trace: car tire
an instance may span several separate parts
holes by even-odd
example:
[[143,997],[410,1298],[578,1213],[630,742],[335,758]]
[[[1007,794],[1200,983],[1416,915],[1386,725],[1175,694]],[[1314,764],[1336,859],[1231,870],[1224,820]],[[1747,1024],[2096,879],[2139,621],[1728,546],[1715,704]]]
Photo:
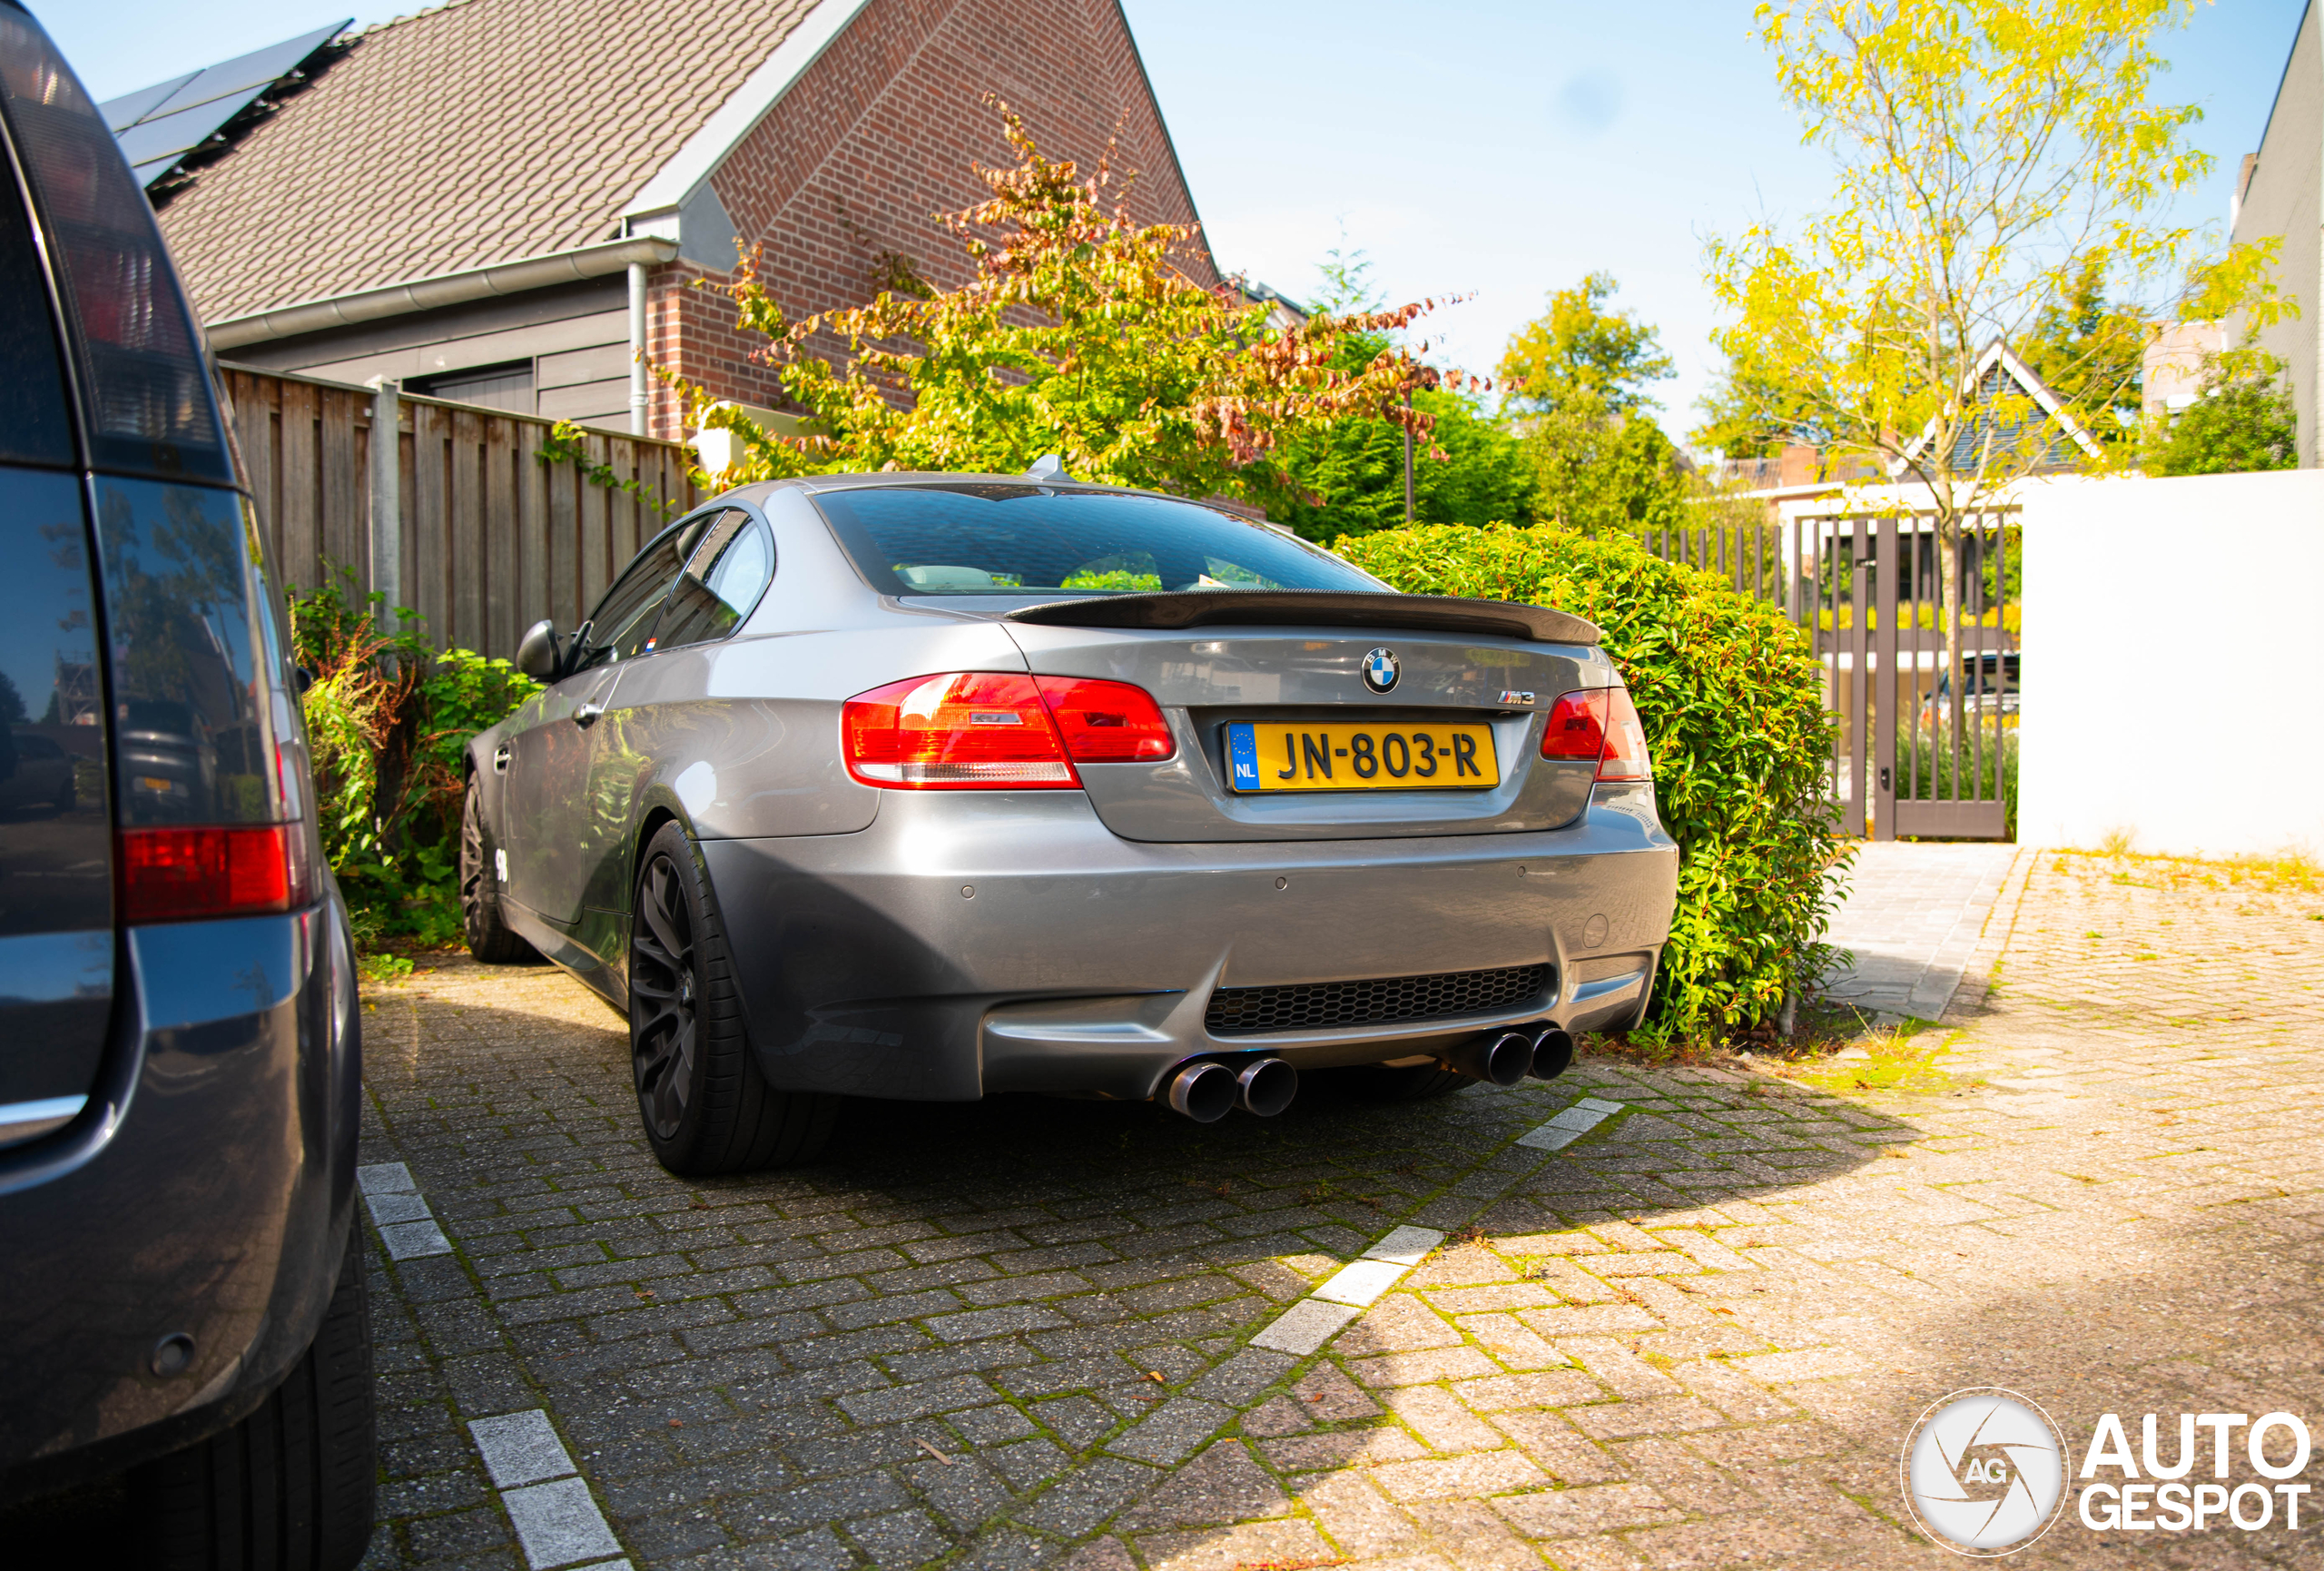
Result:
[[628,976],[633,1067],[642,1126],[658,1161],[675,1175],[713,1175],[804,1162],[817,1156],[830,1137],[841,1098],[830,1094],[777,1091],[766,1085],[749,1047],[737,981],[709,881],[682,825],[673,821],[661,825],[641,856],[633,903]]
[[142,1543],[136,1564],[152,1571],[221,1571],[259,1566],[287,1571],[350,1571],[365,1556],[373,1531],[377,1463],[371,1337],[366,1290],[366,1250],[350,1226],[336,1286],[315,1339],[287,1378],[254,1413],[218,1436],[133,1470],[126,1484]]
[[472,779],[465,791],[460,826],[458,870],[461,914],[466,942],[471,954],[481,963],[498,964],[535,962],[540,958],[532,945],[510,930],[503,922],[497,867],[497,845],[489,825],[485,821],[480,792]]

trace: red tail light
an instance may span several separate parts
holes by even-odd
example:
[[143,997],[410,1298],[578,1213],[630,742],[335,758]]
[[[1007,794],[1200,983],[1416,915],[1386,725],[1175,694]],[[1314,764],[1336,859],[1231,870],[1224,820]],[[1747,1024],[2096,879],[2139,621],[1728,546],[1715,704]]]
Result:
[[1559,698],[1548,716],[1540,750],[1547,759],[1595,761],[1603,756],[1605,745],[1608,688],[1568,692]]
[[957,673],[911,678],[884,686],[848,700],[842,711],[843,748],[850,773],[868,785],[904,788],[1076,788],[1079,783],[1032,678],[1020,674]]
[[120,836],[123,922],[131,924],[284,912],[304,904],[308,897],[298,844],[299,825],[269,825],[134,828],[123,830]]
[[1595,776],[1600,781],[1644,781],[1651,779],[1651,761],[1641,721],[1628,690],[1617,688],[1610,691],[1610,711],[1606,723],[1606,746]]
[[1151,697],[1131,685],[1092,679],[995,673],[953,673],[906,679],[857,696],[842,707],[842,737],[847,766],[853,777],[872,786],[911,789],[1070,789],[1081,786],[1073,764],[1167,759],[1176,750],[1166,722]]
[[1173,756],[1176,746],[1160,709],[1149,694],[1132,685],[1105,680],[1041,676],[1036,679],[1041,697],[1059,727],[1070,759],[1081,763],[1160,761]]
[[1630,694],[1623,688],[1599,688],[1565,693],[1548,715],[1541,749],[1543,758],[1598,762],[1595,778],[1600,781],[1643,781],[1651,778],[1651,766],[1643,728]]

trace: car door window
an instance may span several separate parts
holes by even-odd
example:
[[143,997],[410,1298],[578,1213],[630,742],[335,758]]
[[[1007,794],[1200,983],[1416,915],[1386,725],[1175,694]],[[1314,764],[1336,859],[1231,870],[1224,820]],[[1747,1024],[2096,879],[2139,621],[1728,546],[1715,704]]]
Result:
[[647,547],[607,592],[590,618],[591,666],[628,658],[648,647],[661,607],[685,558],[681,548],[690,529],[671,529]]
[[653,640],[656,647],[666,648],[724,637],[748,616],[770,580],[773,568],[773,540],[765,525],[743,509],[732,509],[718,516],[700,538],[667,603]]

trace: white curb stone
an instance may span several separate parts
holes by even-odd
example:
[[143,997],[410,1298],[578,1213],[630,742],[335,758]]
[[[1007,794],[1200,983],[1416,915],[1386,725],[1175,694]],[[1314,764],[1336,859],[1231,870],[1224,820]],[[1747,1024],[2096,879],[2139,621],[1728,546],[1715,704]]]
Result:
[[431,1219],[387,1225],[379,1229],[380,1238],[391,1259],[399,1260],[452,1253],[452,1247],[436,1221]]
[[1410,1267],[1392,1260],[1363,1259],[1344,1267],[1312,1292],[1314,1298],[1349,1306],[1368,1307],[1403,1276]]
[[1595,1127],[1613,1113],[1621,1111],[1622,1104],[1593,1098],[1583,1098],[1513,1142],[1530,1148],[1551,1151],[1561,1149]]
[[621,1546],[607,1526],[584,1480],[576,1477],[502,1492],[501,1498],[533,1571],[539,1571],[621,1554]]
[[391,1259],[399,1260],[452,1253],[452,1246],[435,1220],[405,1162],[392,1162],[359,1167],[355,1174],[369,1214]]
[[544,1409],[531,1409],[469,1421],[468,1426],[496,1487],[504,1489],[571,1475],[577,1472]]
[[431,1214],[423,1197],[417,1193],[383,1192],[365,1196],[366,1204],[376,1225],[383,1226],[390,1224],[430,1218]]
[[1307,1298],[1297,1302],[1253,1338],[1250,1346],[1304,1356],[1315,1352],[1389,1289],[1445,1239],[1443,1231],[1401,1225],[1367,1250],[1364,1257],[1342,1269]]
[[1250,1345],[1300,1355],[1311,1354],[1361,1313],[1360,1309],[1312,1298],[1298,1302],[1254,1337]]
[[585,1571],[631,1571],[626,1558],[604,1559],[608,1555],[618,1556],[622,1549],[546,1413],[537,1408],[473,1420],[468,1426],[534,1571],[590,1561]]
[[1393,1261],[1406,1267],[1416,1267],[1432,1250],[1443,1241],[1444,1235],[1440,1231],[1414,1226],[1399,1226],[1365,1251],[1362,1258],[1366,1260]]
[[359,1189],[367,1196],[393,1193],[412,1193],[417,1191],[417,1184],[405,1163],[395,1162],[360,1166],[355,1171]]

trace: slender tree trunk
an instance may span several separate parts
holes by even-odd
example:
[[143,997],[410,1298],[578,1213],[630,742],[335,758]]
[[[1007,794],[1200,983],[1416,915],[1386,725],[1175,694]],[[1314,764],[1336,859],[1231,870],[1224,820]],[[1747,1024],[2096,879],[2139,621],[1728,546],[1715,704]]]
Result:
[[[1944,632],[1944,671],[1950,675],[1962,675],[1958,668],[1961,645],[1959,578],[1960,510],[1947,506],[1937,516],[1939,570],[1941,582],[1939,616]],[[1941,728],[1949,733],[1957,733],[1963,698],[1963,682],[1949,683],[1951,700],[1937,715]]]

